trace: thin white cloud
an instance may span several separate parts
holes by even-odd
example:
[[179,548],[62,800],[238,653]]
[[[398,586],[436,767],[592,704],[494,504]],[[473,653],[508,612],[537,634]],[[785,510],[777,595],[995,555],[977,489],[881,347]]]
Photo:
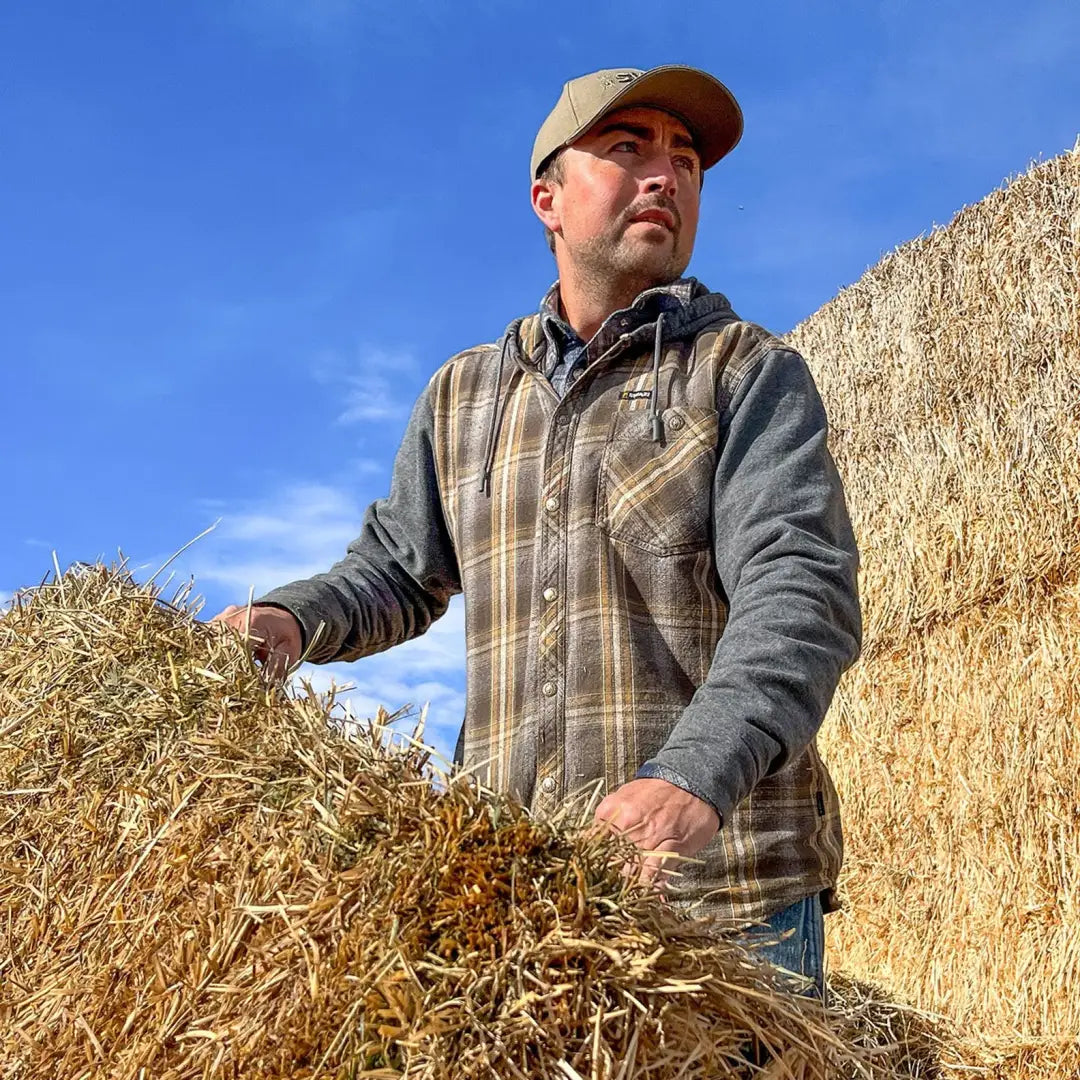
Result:
[[9,605],[13,598],[14,594],[0,589],[0,608],[5,608]]
[[319,383],[335,388],[335,399],[340,402],[336,423],[346,425],[369,421],[402,420],[410,414],[418,392],[419,374],[415,359],[406,352],[392,352],[379,349],[359,349],[354,354],[326,349],[316,360],[312,373]]
[[396,397],[387,379],[365,379],[358,377],[350,377],[347,381],[345,407],[337,418],[338,424],[352,424],[361,422],[403,418],[408,415],[411,407],[411,401]]
[[443,759],[437,766],[451,762],[465,707],[465,695],[460,687],[447,682],[429,679],[417,681],[402,677],[394,658],[396,653],[408,647],[402,646],[395,650],[351,664],[335,664],[320,666],[304,665],[294,678],[295,683],[307,682],[316,693],[324,694],[333,686],[340,688],[335,697],[335,715],[349,718],[358,723],[375,719],[381,707],[392,714],[402,711],[402,715],[394,724],[395,730],[410,736],[416,733],[420,718],[424,715],[424,727],[418,734]]
[[209,511],[221,515],[220,525],[194,549],[186,563],[200,584],[216,583],[243,600],[252,588],[257,595],[278,585],[325,570],[343,555],[349,542],[358,535],[366,503],[348,491],[325,484],[297,482],[263,500],[238,503],[233,509],[217,501],[207,504]]

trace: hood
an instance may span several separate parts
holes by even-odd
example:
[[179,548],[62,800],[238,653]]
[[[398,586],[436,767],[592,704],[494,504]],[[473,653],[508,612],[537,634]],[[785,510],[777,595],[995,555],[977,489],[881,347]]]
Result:
[[[727,322],[738,318],[725,295],[711,291],[694,278],[683,279],[690,287],[690,299],[667,308],[663,312],[663,342],[671,342],[691,338],[716,322]],[[500,340],[500,348],[505,344],[509,347],[508,359],[539,370],[543,354],[545,337],[541,323],[541,314],[538,312],[511,322]],[[645,319],[628,337],[637,345],[652,344],[655,336],[657,318]],[[656,297],[662,289],[651,289],[642,293],[627,310],[632,312],[656,305]]]

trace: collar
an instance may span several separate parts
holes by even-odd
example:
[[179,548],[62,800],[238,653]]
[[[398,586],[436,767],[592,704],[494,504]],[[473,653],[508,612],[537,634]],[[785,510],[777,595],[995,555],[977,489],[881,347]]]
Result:
[[549,376],[569,348],[585,345],[591,359],[603,354],[621,336],[653,322],[663,312],[684,311],[697,296],[709,291],[692,276],[660,286],[653,287],[640,293],[629,307],[616,311],[609,316],[586,345],[573,329],[560,315],[560,296],[558,280],[551,286],[542,300],[538,310],[546,348],[541,364]]

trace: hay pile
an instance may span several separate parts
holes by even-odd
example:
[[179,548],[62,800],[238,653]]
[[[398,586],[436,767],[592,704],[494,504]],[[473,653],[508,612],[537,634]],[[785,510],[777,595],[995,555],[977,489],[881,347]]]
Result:
[[845,804],[847,911],[830,921],[832,963],[928,1010],[954,1016],[972,1038],[967,1057],[1010,1077],[1080,1077],[1080,143],[1072,152],[1037,167],[957,216],[950,225],[901,248],[790,334],[790,341],[811,360],[831,418],[834,452],[845,480],[863,556],[866,653],[841,686],[822,744]]
[[456,782],[442,793],[432,786],[423,747],[387,749],[378,729],[357,731],[332,720],[331,703],[268,688],[236,637],[168,604],[121,573],[98,567],[75,570],[26,595],[0,624],[0,1078],[273,1078],[334,1077],[431,1080],[665,1080],[746,1076],[746,1047],[766,1047],[775,1057],[769,1075],[811,1079],[858,1070],[842,1019],[785,992],[741,951],[670,911],[619,873],[626,846],[532,820],[515,806]]

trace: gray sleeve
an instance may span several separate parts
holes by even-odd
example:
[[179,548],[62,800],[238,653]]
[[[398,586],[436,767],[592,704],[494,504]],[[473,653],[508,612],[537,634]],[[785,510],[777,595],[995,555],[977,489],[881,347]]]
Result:
[[349,660],[375,653],[424,633],[446,610],[451,596],[462,591],[456,555],[443,513],[433,451],[434,425],[429,385],[417,402],[397,454],[388,497],[375,501],[366,511],[359,536],[348,547],[344,558],[324,573],[277,588],[255,601],[289,610],[301,624],[306,650],[320,624],[324,624],[307,658],[315,663]]
[[778,348],[768,352],[742,376],[721,419],[720,451],[713,492],[716,568],[729,605],[728,621],[707,675],[662,748],[637,775],[664,777],[711,803],[724,821],[761,779],[777,771],[800,754],[818,732],[842,674],[860,654],[862,629],[857,584],[858,554],[839,475],[828,449],[825,411],[806,362],[794,351]]

